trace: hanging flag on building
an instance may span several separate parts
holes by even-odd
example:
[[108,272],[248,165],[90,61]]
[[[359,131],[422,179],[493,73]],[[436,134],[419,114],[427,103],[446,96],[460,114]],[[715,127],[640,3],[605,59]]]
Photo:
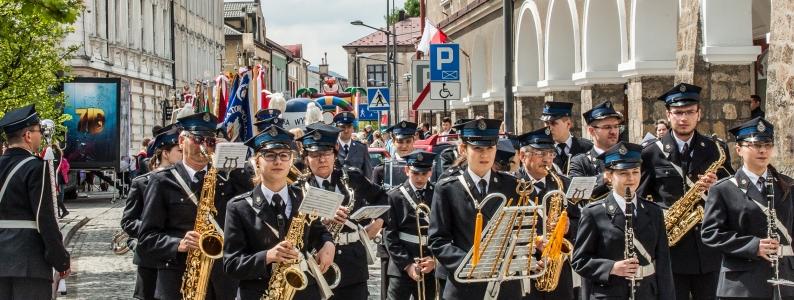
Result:
[[234,142],[246,141],[253,136],[252,116],[249,98],[249,86],[252,74],[251,72],[245,72],[239,79],[235,79],[234,88],[229,100],[228,107],[223,120],[222,127],[226,132],[228,140]]
[[446,34],[441,30],[431,23],[430,20],[426,19],[425,24],[424,30],[420,41],[417,47],[417,51],[420,51],[426,54],[429,53],[430,44],[435,44],[446,43],[448,39]]

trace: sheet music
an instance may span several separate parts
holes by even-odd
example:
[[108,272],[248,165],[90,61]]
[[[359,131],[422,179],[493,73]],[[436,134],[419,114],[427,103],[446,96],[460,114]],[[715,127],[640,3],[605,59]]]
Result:
[[572,177],[569,187],[566,194],[566,198],[571,199],[589,199],[591,196],[597,181],[597,177]]
[[298,212],[309,214],[314,214],[320,217],[327,218],[334,218],[339,207],[344,199],[344,195],[307,185],[305,195]]
[[216,168],[225,169],[234,169],[243,168],[247,157],[248,147],[242,143],[236,142],[238,143],[225,142],[227,143],[219,143],[216,145],[214,159],[212,163]]
[[358,210],[351,215],[349,219],[355,220],[366,219],[371,219],[376,218],[380,216],[390,209],[390,206],[386,205],[381,206],[369,206],[363,207]]

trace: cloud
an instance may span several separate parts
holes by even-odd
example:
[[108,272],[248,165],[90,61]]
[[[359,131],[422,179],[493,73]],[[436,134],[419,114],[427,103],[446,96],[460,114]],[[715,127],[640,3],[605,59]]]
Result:
[[[304,57],[314,65],[319,65],[324,53],[327,52],[329,69],[347,77],[347,55],[342,46],[373,32],[373,30],[365,27],[349,25],[352,20],[360,20],[369,25],[376,27],[385,27],[386,0],[338,0],[333,2],[318,0],[261,0],[263,13],[266,22],[268,38],[282,45],[291,44],[303,44]],[[395,8],[402,8],[405,0],[396,0]]]

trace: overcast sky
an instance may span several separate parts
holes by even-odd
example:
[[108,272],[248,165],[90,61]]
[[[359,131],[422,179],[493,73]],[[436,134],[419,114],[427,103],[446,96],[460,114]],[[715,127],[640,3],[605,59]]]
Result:
[[[354,20],[360,20],[369,25],[380,28],[385,26],[386,0],[338,0],[334,1],[312,0],[261,0],[263,13],[267,27],[267,37],[281,44],[303,44],[304,57],[316,66],[320,64],[323,53],[327,52],[329,66],[331,70],[341,74],[347,76],[347,60],[346,53],[341,46],[349,43],[374,31],[362,26],[354,26],[349,23]],[[405,0],[394,0],[396,9],[402,8]]]

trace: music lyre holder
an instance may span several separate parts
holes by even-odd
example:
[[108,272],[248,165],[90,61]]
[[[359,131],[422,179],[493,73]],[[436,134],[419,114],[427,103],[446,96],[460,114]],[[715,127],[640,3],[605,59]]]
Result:
[[475,264],[472,259],[474,249],[470,249],[463,261],[454,273],[456,281],[464,283],[488,282],[485,299],[494,299],[498,297],[500,284],[504,281],[539,277],[545,272],[545,268],[541,268],[539,272],[531,272],[538,269],[538,263],[532,255],[535,247],[534,238],[536,232],[533,225],[545,218],[543,205],[505,206],[505,196],[501,194],[490,194],[483,201],[493,198],[501,198],[502,202],[494,215],[490,220],[483,231],[479,261]]
[[781,286],[790,287],[794,287],[794,281],[792,281],[785,279],[779,278],[781,279],[774,280],[776,279],[771,279],[767,280],[767,282],[774,286]]

